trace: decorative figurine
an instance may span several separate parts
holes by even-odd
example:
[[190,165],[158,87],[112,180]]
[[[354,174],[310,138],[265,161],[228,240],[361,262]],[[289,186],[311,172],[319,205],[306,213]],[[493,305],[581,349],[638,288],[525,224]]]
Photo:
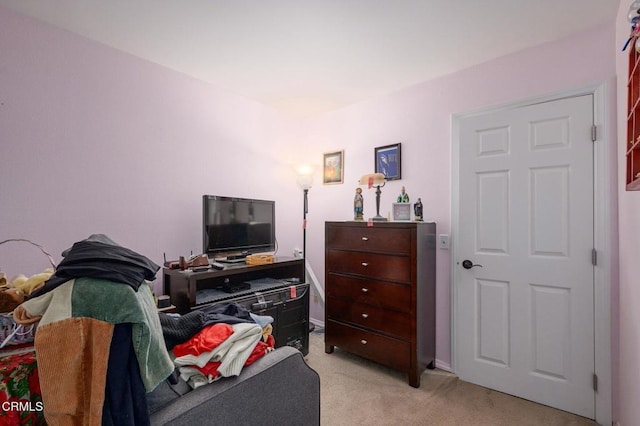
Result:
[[399,203],[409,203],[409,195],[405,192],[405,188],[406,187],[402,186],[400,195],[398,196],[397,201]]
[[421,198],[418,198],[418,201],[414,204],[414,208],[415,220],[418,221],[422,221],[423,219],[423,206],[421,200]]
[[362,221],[363,219],[363,201],[362,190],[360,187],[356,188],[356,193],[354,199],[354,220],[358,221]]

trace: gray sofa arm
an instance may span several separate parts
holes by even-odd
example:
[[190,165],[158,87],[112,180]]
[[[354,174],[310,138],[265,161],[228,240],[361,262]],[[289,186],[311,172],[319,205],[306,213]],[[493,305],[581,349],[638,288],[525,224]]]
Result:
[[186,425],[190,426],[223,425],[320,425],[320,380],[318,374],[307,365],[301,353],[292,347],[285,346],[265,355],[249,366],[243,368],[240,376],[221,379],[211,384],[202,386],[170,402],[151,415],[151,425]]

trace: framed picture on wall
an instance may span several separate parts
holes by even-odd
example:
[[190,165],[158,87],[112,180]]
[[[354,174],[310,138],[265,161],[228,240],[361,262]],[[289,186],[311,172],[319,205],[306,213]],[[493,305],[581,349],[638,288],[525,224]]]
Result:
[[375,172],[384,174],[387,180],[401,180],[401,143],[396,144],[388,145],[375,148],[374,152],[375,162]]
[[344,150],[326,153],[323,154],[323,184],[342,184],[344,177]]

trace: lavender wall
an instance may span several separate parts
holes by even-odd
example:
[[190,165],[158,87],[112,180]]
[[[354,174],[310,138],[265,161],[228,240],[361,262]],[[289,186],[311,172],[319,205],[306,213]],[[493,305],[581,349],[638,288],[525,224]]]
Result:
[[[92,233],[101,232],[161,263],[163,251],[170,257],[200,250],[200,196],[205,193],[276,199],[280,252],[289,256],[293,247],[301,247],[301,191],[296,187],[293,165],[308,161],[320,166],[322,152],[344,149],[346,166],[344,185],[323,186],[319,171],[311,190],[307,248],[313,272],[324,283],[324,221],[351,219],[353,195],[358,177],[373,170],[373,147],[402,141],[403,179],[383,187],[382,212],[385,216],[403,184],[412,198],[422,197],[427,218],[438,222],[438,233],[451,234],[451,115],[485,107],[574,89],[611,80],[615,74],[613,53],[627,27],[618,20],[616,40],[613,28],[603,27],[563,41],[531,49],[310,120],[294,120],[261,105],[199,81],[82,38],[17,15],[0,7],[0,234],[0,240],[12,237],[29,238],[46,246],[59,262],[61,250]],[[621,193],[620,223],[625,232],[621,238],[621,370],[627,372],[621,384],[621,418],[629,424],[640,415],[632,401],[640,394],[637,375],[629,374],[639,362],[636,307],[640,297],[633,284],[633,253],[638,253],[638,233],[633,231],[640,207],[633,194]],[[437,250],[437,359],[441,367],[450,366],[450,252]],[[30,247],[0,245],[0,268],[9,273],[35,273],[46,266],[46,259]],[[365,191],[365,215],[374,214],[374,192]],[[323,306],[312,302],[312,317],[323,321]],[[623,76],[627,70],[618,57],[617,72]],[[624,99],[617,108],[624,110]]]
[[640,367],[640,308],[640,283],[638,263],[638,253],[640,253],[640,229],[639,225],[640,211],[640,192],[628,192],[624,190],[626,163],[624,153],[626,145],[626,123],[627,97],[626,78],[628,70],[628,52],[619,52],[620,48],[628,37],[630,32],[630,25],[626,19],[630,1],[621,1],[616,26],[616,66],[618,77],[617,93],[618,97],[618,126],[619,192],[619,223],[620,231],[619,251],[620,274],[619,295],[619,356],[616,363],[619,369],[619,398],[617,402],[618,419],[621,425],[630,425],[637,424],[640,418]]
[[[45,246],[59,262],[61,250],[93,233],[105,233],[116,241],[162,263],[164,251],[171,258],[202,250],[201,231],[201,197],[204,193],[276,200],[278,237],[282,251],[289,256],[302,239],[298,195],[291,155],[283,156],[297,126],[291,120],[255,102],[243,99],[207,84],[88,40],[34,21],[0,7],[0,234],[0,238],[28,238]],[[37,273],[47,265],[46,258],[31,247],[15,244],[0,246],[0,266],[8,275]]]
[[[322,150],[345,149],[345,185],[315,187],[311,193],[311,209],[309,225],[309,241],[319,241],[308,249],[314,271],[324,271],[323,246],[325,220],[343,220],[352,218],[352,202],[357,179],[364,173],[373,172],[373,147],[402,142],[402,180],[389,182],[382,190],[382,213],[385,217],[403,184],[414,202],[420,196],[424,205],[426,218],[437,222],[437,233],[450,234],[456,231],[451,229],[451,115],[477,109],[570,90],[611,80],[615,74],[613,55],[614,30],[611,26],[596,29],[558,42],[531,49],[505,57],[453,74],[417,85],[391,95],[352,106],[309,122],[304,140],[311,147],[310,158],[320,157]],[[448,368],[451,361],[450,317],[451,271],[450,251],[437,250],[437,360],[440,367]],[[373,215],[375,211],[373,191],[365,191],[365,216]]]

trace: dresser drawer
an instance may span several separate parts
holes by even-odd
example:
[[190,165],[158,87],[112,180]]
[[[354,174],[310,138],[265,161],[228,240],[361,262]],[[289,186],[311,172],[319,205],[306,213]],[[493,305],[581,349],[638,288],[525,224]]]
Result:
[[358,328],[358,327],[346,325],[329,319],[326,324],[325,344],[330,345],[334,345],[344,350],[398,370],[407,371],[410,366],[411,353],[410,344],[407,342],[384,336]]
[[326,262],[329,272],[360,275],[377,279],[407,282],[411,280],[411,272],[410,257],[406,256],[397,256],[360,252],[339,251],[333,250],[327,250],[326,255]]
[[330,273],[326,276],[329,284],[325,285],[327,297],[338,297],[348,299],[382,308],[403,312],[407,312],[412,311],[411,298],[411,287],[407,284],[403,284],[384,282],[363,278]]
[[326,230],[326,244],[328,248],[332,248],[346,250],[350,250],[402,254],[409,254],[411,250],[411,229],[390,229],[371,227],[345,227],[329,226]]
[[328,318],[350,323],[402,339],[408,340],[411,336],[411,318],[409,314],[395,311],[390,311],[365,304],[342,299],[330,298],[327,304],[327,312]]

